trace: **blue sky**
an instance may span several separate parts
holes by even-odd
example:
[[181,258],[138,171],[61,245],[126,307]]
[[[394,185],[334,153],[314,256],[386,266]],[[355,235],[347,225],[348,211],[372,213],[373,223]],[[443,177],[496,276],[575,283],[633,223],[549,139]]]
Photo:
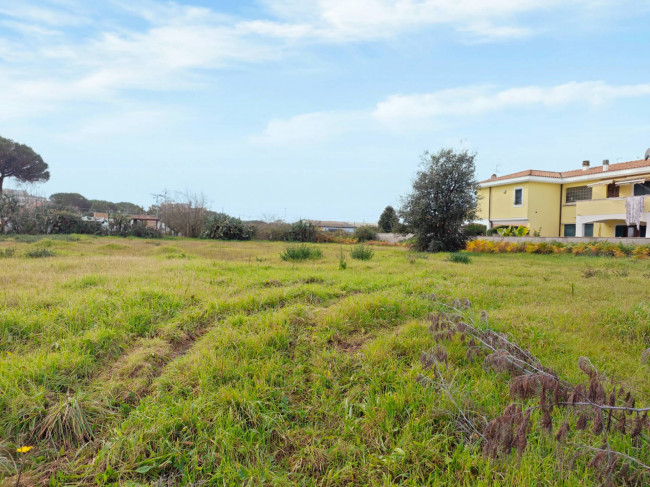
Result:
[[583,159],[621,161],[639,158],[650,145],[650,2],[625,0],[246,0],[174,2],[139,0],[0,0],[0,135],[31,145],[50,165],[52,177],[49,183],[28,188],[36,193],[79,192],[89,198],[132,201],[148,207],[162,190],[203,193],[212,207],[246,219],[278,217],[375,221],[386,204],[399,205],[401,196],[407,193],[423,152],[448,147],[475,151],[479,179],[529,168],[557,170],[577,169]]

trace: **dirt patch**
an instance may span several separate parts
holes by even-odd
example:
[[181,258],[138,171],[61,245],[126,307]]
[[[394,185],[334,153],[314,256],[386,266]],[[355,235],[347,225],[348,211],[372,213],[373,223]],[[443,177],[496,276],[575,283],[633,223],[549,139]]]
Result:
[[340,337],[338,335],[331,339],[329,343],[340,351],[349,355],[352,356],[356,355],[371,337],[370,335],[357,335],[349,337]]

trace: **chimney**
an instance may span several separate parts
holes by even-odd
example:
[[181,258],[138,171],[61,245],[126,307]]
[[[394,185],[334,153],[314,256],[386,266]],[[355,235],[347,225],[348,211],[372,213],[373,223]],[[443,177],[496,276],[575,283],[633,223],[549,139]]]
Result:
[[582,169],[583,171],[589,169],[590,165],[590,161],[588,160],[584,160],[582,163]]
[[602,163],[603,172],[604,172],[609,170],[609,159],[604,159]]
[[491,178],[489,179],[496,179],[497,177],[497,175],[496,174],[492,174]]

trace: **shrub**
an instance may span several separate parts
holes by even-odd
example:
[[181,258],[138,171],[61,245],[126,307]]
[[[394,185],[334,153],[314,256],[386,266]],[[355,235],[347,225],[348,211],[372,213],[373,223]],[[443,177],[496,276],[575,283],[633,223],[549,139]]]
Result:
[[378,239],[377,238],[377,227],[367,226],[368,225],[356,228],[354,232],[354,236],[358,242],[364,242]]
[[240,219],[222,213],[218,213],[206,222],[201,238],[212,239],[235,240],[250,240],[254,233],[254,226],[243,223]]
[[140,238],[162,238],[161,232],[155,228],[149,227],[141,223],[132,226],[128,233],[129,236]]
[[485,235],[487,231],[487,226],[482,224],[476,223],[470,223],[463,228],[467,237],[475,237]]
[[454,253],[450,253],[446,260],[450,262],[456,263],[460,263],[469,264],[471,261],[470,257],[466,254],[458,252],[452,252]]
[[6,247],[8,248],[0,249],[0,258],[9,258],[14,256],[15,254],[15,248],[10,247]]
[[493,236],[498,234],[498,230],[502,228],[509,228],[506,226],[498,226],[490,228],[486,231],[486,235],[489,236]]
[[371,260],[374,255],[374,251],[371,247],[361,244],[352,247],[350,254],[353,259],[360,260]]
[[276,221],[268,223],[261,222],[256,224],[254,230],[254,238],[259,240],[276,241],[284,241],[289,240],[289,234],[291,230],[291,225],[282,221]]
[[299,245],[291,245],[285,248],[281,256],[282,260],[287,261],[316,260],[322,258],[322,251],[315,247],[304,244]]
[[318,228],[314,226],[310,221],[300,220],[292,224],[290,229],[287,235],[287,240],[297,242],[316,242],[318,237],[319,232]]
[[45,248],[38,248],[36,249],[32,249],[25,252],[25,256],[29,258],[43,258],[52,257],[56,255],[56,252],[53,251]]

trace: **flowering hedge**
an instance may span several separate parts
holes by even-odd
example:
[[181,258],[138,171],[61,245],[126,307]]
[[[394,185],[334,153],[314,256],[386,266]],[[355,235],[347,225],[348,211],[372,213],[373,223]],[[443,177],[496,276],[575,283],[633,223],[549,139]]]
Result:
[[548,254],[566,254],[596,256],[626,257],[630,256],[638,258],[646,258],[650,257],[650,244],[646,245],[628,245],[621,243],[616,244],[608,242],[565,243],[557,242],[523,242],[519,243],[515,242],[501,241],[496,242],[481,239],[477,239],[466,243],[466,251],[477,253],[519,253]]

